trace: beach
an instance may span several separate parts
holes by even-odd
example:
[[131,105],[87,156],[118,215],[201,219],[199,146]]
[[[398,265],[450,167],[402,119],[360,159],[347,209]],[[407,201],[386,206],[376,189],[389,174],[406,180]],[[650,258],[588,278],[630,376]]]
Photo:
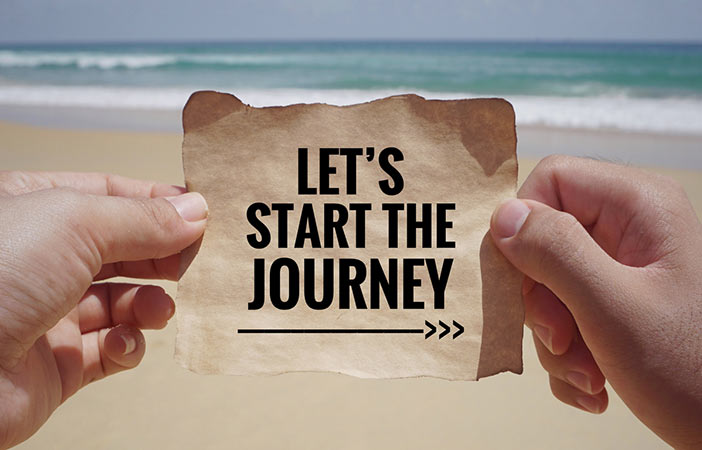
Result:
[[[0,45],[0,169],[97,171],[182,185],[180,110],[194,90],[210,89],[234,93],[244,102],[257,107],[316,102],[344,105],[410,92],[432,99],[503,97],[512,103],[516,113],[520,184],[543,156],[556,153],[595,158],[645,168],[680,181],[699,215],[702,210],[702,45],[686,43],[389,41],[245,41],[239,42],[160,42]],[[638,422],[612,391],[609,410],[602,416],[592,416],[559,403],[550,393],[547,375],[538,362],[529,333],[524,338],[524,375],[503,374],[474,383],[452,382],[431,379],[367,380],[332,374],[291,374],[269,377],[198,376],[173,363],[175,324],[160,332],[147,332],[147,354],[139,368],[87,387],[58,409],[46,425],[20,448],[242,448],[246,449],[469,448],[666,448],[654,434]],[[175,282],[161,283],[174,296]]]
[[[301,373],[267,377],[200,376],[179,367],[173,360],[175,325],[171,324],[163,331],[147,331],[147,353],[140,367],[88,386],[60,407],[37,434],[17,448],[26,449],[65,448],[143,448],[204,449],[233,448],[256,449],[285,448],[325,449],[388,448],[518,448],[522,449],[563,448],[576,449],[605,448],[667,448],[655,435],[639,422],[610,389],[610,408],[601,416],[590,415],[560,403],[551,396],[546,372],[540,367],[528,332],[524,339],[524,375],[503,374],[474,382],[450,382],[432,379],[368,380],[333,374]],[[96,171],[183,185],[180,148],[183,135],[173,125],[178,116],[173,112],[143,128],[129,126],[122,111],[107,121],[61,123],[57,111],[46,110],[44,120],[35,111],[6,108],[0,123],[0,169]],[[541,156],[557,152],[601,158],[642,167],[674,178],[684,186],[698,215],[702,214],[702,136],[518,126],[519,179],[521,184]],[[176,283],[162,282],[167,291],[175,297]],[[13,117],[24,117],[23,124],[6,120]],[[90,109],[76,114],[92,117]],[[122,126],[109,126],[118,117]]]

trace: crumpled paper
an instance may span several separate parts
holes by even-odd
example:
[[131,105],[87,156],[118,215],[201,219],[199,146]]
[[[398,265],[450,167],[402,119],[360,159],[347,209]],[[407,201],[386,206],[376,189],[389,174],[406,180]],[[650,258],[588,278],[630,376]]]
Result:
[[[183,111],[183,162],[187,189],[203,193],[209,204],[209,221],[197,254],[178,284],[176,360],[194,372],[254,375],[304,371],[336,372],[365,378],[436,377],[452,380],[474,380],[504,371],[521,372],[523,308],[520,296],[521,276],[499,253],[488,234],[490,216],[499,202],[515,194],[517,167],[514,113],[510,104],[502,99],[430,100],[414,95],[404,95],[343,107],[320,104],[301,104],[282,107],[253,108],[229,94],[206,91],[193,93]],[[343,209],[349,216],[341,228],[349,247],[343,246],[337,229],[325,228],[325,221],[342,223]],[[351,204],[370,205],[359,228]],[[394,225],[383,205],[399,204]],[[280,227],[281,203],[285,205],[286,227]],[[439,275],[450,259],[450,266],[442,285]],[[328,217],[323,211],[330,203],[337,205]],[[393,233],[397,238],[396,248],[391,243]]]

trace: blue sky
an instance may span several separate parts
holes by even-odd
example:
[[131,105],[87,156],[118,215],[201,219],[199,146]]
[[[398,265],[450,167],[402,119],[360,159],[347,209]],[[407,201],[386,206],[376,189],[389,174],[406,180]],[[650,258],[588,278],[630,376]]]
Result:
[[0,0],[0,42],[94,41],[195,40],[411,39],[606,40],[667,40],[702,41],[702,0],[462,0],[233,0],[169,0]]

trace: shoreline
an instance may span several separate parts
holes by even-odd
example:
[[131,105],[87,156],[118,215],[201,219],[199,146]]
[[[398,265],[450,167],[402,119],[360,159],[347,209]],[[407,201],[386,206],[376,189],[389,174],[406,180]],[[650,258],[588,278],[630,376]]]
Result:
[[[181,121],[182,108],[166,108],[109,107],[78,105],[58,105],[8,104],[0,103],[0,122],[6,122],[50,128],[80,130],[115,131],[163,131],[182,132]],[[671,131],[649,131],[611,127],[582,127],[566,125],[553,125],[537,123],[521,124],[517,120],[517,128],[536,132],[553,131],[633,136],[695,140],[702,141],[702,133],[690,133]],[[255,107],[267,107],[290,106],[286,103],[279,105],[259,105],[251,103]],[[321,102],[314,99],[308,103],[314,104],[318,103],[334,105],[333,103]],[[442,98],[428,98],[432,100],[442,100]],[[336,106],[344,106],[347,104],[340,104]],[[296,102],[289,105],[300,103]]]
[[[180,118],[183,109],[151,108],[115,108],[87,106],[0,104],[0,122],[57,129],[104,131],[161,131],[182,132]],[[558,126],[543,124],[517,124],[517,128],[534,132],[561,132],[606,135],[618,135],[702,141],[702,134],[621,129],[613,127],[594,128],[590,127]],[[289,106],[285,105],[253,106],[256,107],[266,107]]]
[[[702,135],[670,134],[611,129],[565,128],[540,125],[518,125],[517,130],[518,145],[517,150],[520,158],[539,159],[553,153],[593,158],[642,167],[660,167],[672,169],[702,170]],[[181,110],[112,109],[104,108],[48,106],[27,106],[0,105],[0,123],[3,129],[10,127],[28,127],[37,129],[100,133],[124,133],[167,134],[182,137]]]

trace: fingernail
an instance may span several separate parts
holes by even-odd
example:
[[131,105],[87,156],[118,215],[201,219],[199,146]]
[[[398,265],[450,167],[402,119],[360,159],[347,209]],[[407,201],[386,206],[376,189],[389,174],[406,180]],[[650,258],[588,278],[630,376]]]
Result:
[[600,401],[593,397],[589,396],[580,396],[575,399],[577,404],[581,406],[584,409],[592,413],[598,414],[601,412],[601,408]]
[[208,214],[208,206],[203,196],[195,191],[172,197],[165,197],[174,206],[181,217],[186,221],[193,222],[205,219]]
[[552,335],[550,329],[536,324],[533,328],[534,333],[536,334],[539,339],[547,348],[552,354],[553,352],[552,339]]
[[500,205],[496,213],[494,223],[494,230],[499,237],[504,238],[508,238],[516,235],[524,223],[531,210],[523,201],[516,199],[509,199]]
[[123,352],[123,355],[127,355],[133,352],[136,348],[136,341],[134,337],[132,335],[128,334],[120,334],[120,336],[123,341],[125,345]]
[[175,312],[175,307],[173,303],[171,302],[169,302],[167,309],[167,315],[168,319],[172,318]]
[[566,379],[569,383],[582,391],[587,393],[592,394],[592,390],[590,378],[583,373],[578,372],[574,371],[571,371],[566,374]]

